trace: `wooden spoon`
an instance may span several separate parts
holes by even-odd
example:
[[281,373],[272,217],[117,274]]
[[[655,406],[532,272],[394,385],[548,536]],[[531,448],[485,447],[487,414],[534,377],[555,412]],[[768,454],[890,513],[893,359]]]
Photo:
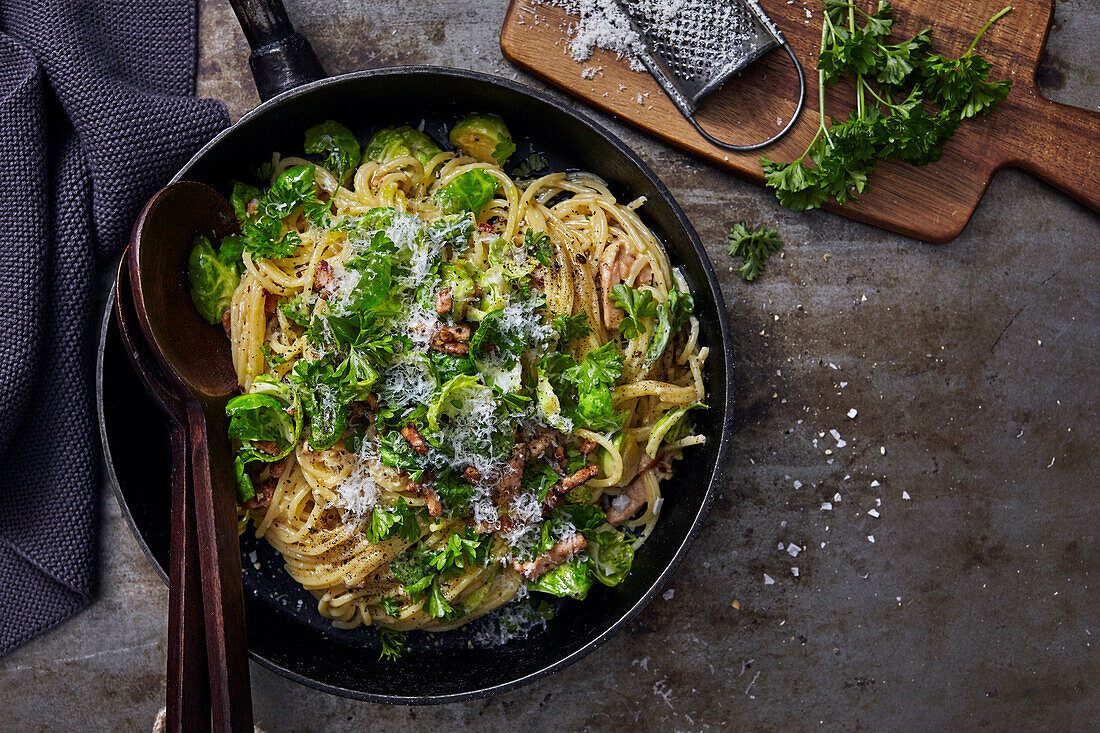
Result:
[[188,425],[205,618],[214,730],[253,731],[233,466],[227,434],[226,401],[239,387],[223,328],[202,321],[188,294],[187,262],[197,234],[221,236],[235,229],[236,223],[232,208],[220,194],[204,184],[182,181],[160,190],[145,206],[135,226],[130,249],[130,276],[135,309],[145,336],[172,389],[184,407]]
[[169,579],[169,619],[166,684],[166,727],[168,731],[209,731],[211,723],[209,689],[197,535],[192,485],[189,477],[188,429],[184,407],[165,383],[161,370],[157,367],[141,332],[133,304],[127,252],[120,262],[115,291],[115,311],[124,348],[135,371],[148,392],[169,419],[171,464],[171,523]]

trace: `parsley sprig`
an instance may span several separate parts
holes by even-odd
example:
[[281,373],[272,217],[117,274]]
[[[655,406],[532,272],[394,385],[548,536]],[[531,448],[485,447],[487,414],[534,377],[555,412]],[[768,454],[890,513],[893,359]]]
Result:
[[744,280],[752,281],[763,271],[766,260],[779,249],[783,244],[776,230],[769,230],[762,227],[756,230],[749,229],[744,222],[739,222],[732,227],[728,236],[728,252],[731,257],[742,257],[745,261],[738,271]]
[[614,286],[611,291],[610,298],[612,302],[624,311],[626,315],[619,325],[619,332],[624,338],[631,339],[635,338],[641,333],[646,332],[646,326],[642,321],[647,318],[654,318],[657,314],[657,303],[654,299],[651,291],[646,289],[636,289],[621,283]]
[[[1008,95],[1012,80],[989,82],[990,64],[973,52],[979,39],[990,26],[1013,9],[1007,6],[984,25],[961,58],[950,58],[930,52],[931,31],[927,29],[898,43],[888,43],[894,22],[891,3],[880,0],[875,13],[867,13],[852,0],[825,0],[818,68],[820,124],[814,138],[800,157],[784,164],[762,156],[760,161],[768,188],[772,188],[781,204],[796,210],[815,209],[830,200],[842,205],[865,191],[876,160],[898,159],[919,166],[938,161],[946,144],[963,120],[988,112]],[[825,88],[850,77],[855,81],[856,108],[843,120],[835,119],[828,126],[825,108]]]
[[381,628],[380,633],[382,646],[382,650],[379,656],[379,660],[394,661],[403,655],[407,647],[407,632],[386,628]]

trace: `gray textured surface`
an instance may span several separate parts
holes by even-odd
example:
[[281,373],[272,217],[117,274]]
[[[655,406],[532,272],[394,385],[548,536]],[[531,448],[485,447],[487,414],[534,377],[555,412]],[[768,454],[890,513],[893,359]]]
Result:
[[[1100,713],[1100,672],[1094,638],[1100,635],[1100,600],[1089,574],[1097,569],[1098,393],[1100,218],[1023,173],[999,173],[965,233],[950,245],[928,246],[823,213],[798,214],[780,209],[768,194],[610,122],[669,185],[706,242],[720,275],[736,334],[740,420],[725,490],[688,560],[669,585],[675,595],[657,602],[598,654],[523,690],[488,700],[430,708],[391,708],[315,694],[253,665],[257,722],[268,731],[454,729],[660,730],[765,729],[1088,729]],[[147,730],[162,699],[167,591],[149,568],[105,490],[99,599],[89,611],[0,661],[0,727],[6,730]],[[448,0],[364,2],[288,2],[290,14],[332,72],[391,64],[440,63],[520,77],[500,56],[497,39],[506,3]],[[1048,95],[1060,101],[1099,109],[1100,7],[1091,0],[1060,0],[1042,78]],[[200,94],[223,98],[237,117],[255,103],[241,35],[222,0],[204,2]],[[729,223],[741,219],[777,226],[789,245],[758,282],[749,286],[730,273],[722,242]],[[837,429],[847,445],[837,449],[830,430]],[[794,558],[779,543],[805,548]]]

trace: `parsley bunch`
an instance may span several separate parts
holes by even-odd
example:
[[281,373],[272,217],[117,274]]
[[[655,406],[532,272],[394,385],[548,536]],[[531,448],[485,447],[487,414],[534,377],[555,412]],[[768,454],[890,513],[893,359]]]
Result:
[[[809,147],[798,159],[784,164],[762,156],[760,161],[768,188],[772,188],[781,204],[796,210],[815,209],[830,200],[842,205],[865,191],[876,160],[896,159],[922,166],[940,159],[944,146],[964,120],[989,111],[1008,96],[1011,80],[989,82],[990,64],[973,51],[979,39],[992,24],[1013,9],[1007,6],[987,22],[960,58],[949,58],[930,52],[931,30],[925,29],[913,37],[893,44],[888,41],[893,25],[893,7],[885,0],[881,0],[873,15],[856,6],[855,0],[825,0],[818,70],[820,125]],[[855,81],[856,107],[845,119],[826,124],[824,90],[850,77]]]

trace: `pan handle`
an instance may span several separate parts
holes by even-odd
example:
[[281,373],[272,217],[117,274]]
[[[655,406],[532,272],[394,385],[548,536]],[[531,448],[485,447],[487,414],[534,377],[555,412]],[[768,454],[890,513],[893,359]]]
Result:
[[229,0],[251,48],[249,63],[261,101],[266,101],[286,91],[327,77],[309,41],[294,30],[281,0]]

